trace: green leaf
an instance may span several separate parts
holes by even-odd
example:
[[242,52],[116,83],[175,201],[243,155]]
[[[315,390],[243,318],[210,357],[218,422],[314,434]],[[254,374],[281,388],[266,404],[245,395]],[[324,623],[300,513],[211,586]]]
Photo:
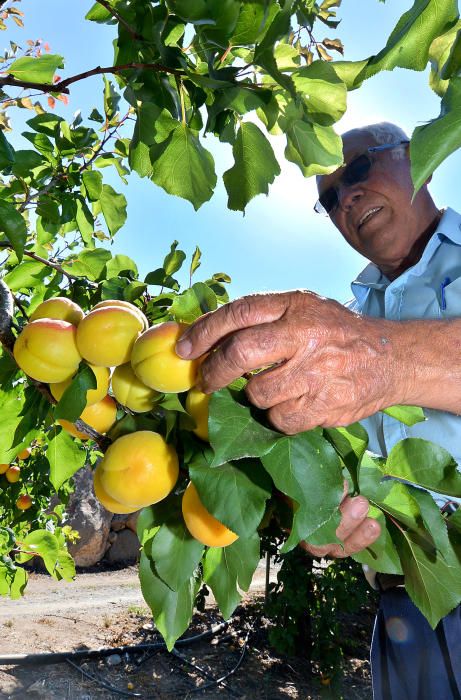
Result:
[[158,185],[164,189],[167,193],[179,196],[191,202],[195,210],[199,209],[202,204],[211,198],[216,182],[213,156],[202,145],[191,129],[184,125],[178,125],[165,142],[156,147],[151,147],[151,157],[153,165],[151,178]]
[[166,256],[163,263],[163,268],[165,272],[166,276],[172,275],[180,269],[182,265],[186,258],[186,254],[181,250],[177,250],[178,243],[175,239],[171,245],[170,252]]
[[190,268],[190,276],[192,279],[193,273],[197,270],[201,263],[201,251],[197,245],[196,247],[192,257]]
[[176,279],[172,277],[165,274],[164,268],[160,268],[148,273],[144,280],[146,284],[151,285],[155,285],[179,291],[180,287]]
[[291,122],[287,129],[287,146],[285,150],[285,157],[300,168],[304,176],[328,174],[338,169],[343,162],[342,143],[341,139],[335,132],[331,126],[324,126],[316,124],[311,124],[299,119]]
[[82,197],[77,196],[75,197],[76,211],[76,220],[77,226],[81,234],[83,241],[88,244],[91,243],[94,231],[95,223],[92,214],[85,201]]
[[426,420],[423,409],[415,406],[401,405],[396,405],[382,410],[382,412],[398,420],[409,427],[419,422],[422,422]]
[[54,414],[56,419],[63,419],[74,422],[78,419],[85,408],[87,403],[87,391],[96,388],[97,382],[94,372],[88,365],[82,363],[77,373],[70,384],[65,390],[61,398],[55,407]]
[[100,197],[102,193],[102,175],[99,171],[93,170],[87,170],[82,173],[82,178],[87,194],[88,198],[92,201],[97,201]]
[[298,93],[302,94],[310,116],[314,122],[324,125],[330,125],[339,120],[346,111],[347,87],[338,77],[333,67],[322,61],[314,61],[310,66],[306,66],[292,73],[292,80]]
[[197,282],[180,295],[176,295],[170,308],[170,312],[178,322],[191,323],[205,313],[215,310],[217,306],[216,294],[205,284],[201,282]]
[[354,560],[363,565],[367,565],[377,572],[398,575],[402,575],[403,573],[398,554],[387,526],[387,521],[382,511],[378,508],[371,506],[367,516],[377,520],[381,528],[381,533],[378,539],[370,546],[351,556]]
[[270,451],[278,441],[283,439],[283,435],[265,427],[252,417],[252,408],[243,406],[234,399],[229,389],[223,389],[211,395],[209,406],[209,429],[210,443],[215,453],[211,466],[216,467],[231,461],[247,457],[260,457]]
[[184,523],[177,520],[163,523],[153,540],[151,550],[151,554],[158,576],[174,591],[179,591],[184,584],[192,577],[202,557],[204,546],[190,535]]
[[21,542],[21,548],[25,553],[17,555],[17,560],[21,563],[30,559],[30,554],[34,553],[42,558],[46,568],[49,573],[54,576],[59,550],[59,544],[57,539],[54,534],[46,530],[38,529],[27,535]]
[[107,78],[105,74],[103,77],[104,83],[104,91],[103,95],[104,99],[104,107],[105,115],[110,122],[116,115],[120,98],[113,85]]
[[365,429],[359,423],[355,423],[347,427],[330,428],[324,430],[325,435],[333,445],[348,469],[354,484],[354,489],[357,493],[360,492],[358,483],[359,477],[359,467],[368,445],[368,435]]
[[13,62],[8,69],[8,74],[12,75],[19,80],[23,81],[52,84],[56,69],[64,67],[63,57],[59,55],[48,54],[44,54],[39,57],[22,57]]
[[193,462],[189,465],[190,478],[196,487],[202,503],[211,514],[235,533],[244,538],[251,536],[256,530],[264,515],[266,500],[271,496],[271,481],[259,460],[243,459],[234,464],[224,464],[216,468],[211,468],[208,464]]
[[458,9],[456,0],[415,0],[413,6],[402,15],[388,39],[385,47],[376,55],[371,57],[358,77],[359,82],[373,75],[382,70],[391,70],[396,67],[407,68],[414,70],[424,70],[427,64],[430,46],[434,38],[445,31],[458,20]]
[[453,78],[450,82],[441,103],[441,109],[439,117],[422,126],[417,127],[413,133],[410,146],[411,173],[416,192],[425,184],[435,170],[447,157],[461,146],[461,78]]
[[247,591],[251,583],[252,578],[260,559],[260,547],[258,535],[255,533],[252,537],[245,539],[240,538],[231,545],[223,548],[209,548],[204,559],[204,580],[210,587],[213,593],[224,618],[228,619],[240,601],[241,597],[239,590]]
[[189,626],[193,611],[193,607],[199,584],[193,576],[181,585],[178,591],[174,591],[162,581],[155,571],[155,567],[144,552],[142,552],[139,567],[139,577],[144,598],[151,609],[156,626],[166,643],[168,649],[170,652],[176,641]]
[[109,10],[98,3],[95,3],[85,16],[85,19],[99,23],[105,23],[112,24],[116,22],[115,18]]
[[118,254],[106,263],[106,270],[107,278],[110,278],[120,276],[127,276],[136,278],[138,275],[138,269],[136,264],[129,256]]
[[110,251],[100,248],[88,250],[82,250],[76,259],[63,263],[63,269],[78,277],[84,277],[92,281],[98,280],[101,276],[105,268],[106,264],[112,257]]
[[161,143],[166,140],[170,133],[178,127],[178,123],[166,109],[162,109],[158,106],[149,102],[144,102],[137,108],[137,119],[129,149],[129,161],[130,167],[138,173],[141,177],[150,176],[152,172],[152,165],[150,153],[151,146]]
[[4,280],[12,292],[36,286],[50,274],[50,268],[38,261],[26,261],[15,267],[5,275]]
[[4,200],[0,200],[0,232],[4,233],[11,244],[18,258],[19,263],[22,260],[24,248],[27,238],[27,228],[26,223],[22,216],[12,204]]
[[45,161],[40,154],[33,150],[19,150],[14,153],[14,162],[12,167],[12,171],[14,175],[25,178],[30,177],[35,169],[43,165]]
[[0,170],[4,170],[10,168],[14,164],[15,160],[15,153],[14,149],[8,141],[5,136],[3,130],[0,130]]
[[22,418],[25,402],[25,398],[23,390],[21,386],[16,386],[12,389],[5,389],[0,388],[0,414],[2,417],[2,429],[0,432],[0,463],[6,464],[11,462],[16,455],[18,449],[12,446],[13,442],[13,437]]
[[280,168],[275,156],[271,145],[259,128],[251,122],[246,122],[241,124],[233,147],[234,165],[222,175],[228,195],[228,207],[232,210],[244,211],[246,206],[251,199],[261,193],[268,194],[268,187],[280,173]]
[[256,46],[254,54],[254,64],[259,65],[283,87],[294,96],[294,88],[290,78],[279,70],[275,58],[275,47],[279,40],[288,36],[291,28],[291,15],[293,4],[293,0],[286,0],[283,4],[283,8],[277,12],[270,23],[262,41]]
[[451,68],[451,62],[454,58],[454,47],[459,45],[459,33],[461,29],[461,21],[459,21],[446,32],[435,38],[430,47],[429,54],[429,58],[431,65],[431,70],[429,78],[429,85],[439,96],[443,96],[448,86],[449,82],[448,78],[452,77]]
[[47,435],[48,445],[46,454],[50,467],[50,481],[56,491],[77,471],[84,466],[86,459],[86,450],[80,449],[73,437],[65,431],[61,429],[54,429]]
[[19,599],[24,595],[24,591],[26,587],[28,580],[28,574],[26,570],[21,567],[17,567],[14,573],[14,577],[11,583],[10,593],[10,597],[12,600]]
[[461,475],[457,469],[457,463],[445,449],[435,444],[420,438],[406,438],[395,445],[381,469],[385,474],[405,480],[431,490],[455,497],[461,497]]
[[127,217],[126,208],[127,210],[127,202],[125,196],[116,192],[110,185],[103,184],[102,188],[102,192],[99,200],[104,218],[110,234],[112,237],[124,224]]
[[55,114],[47,113],[39,114],[26,122],[33,130],[39,133],[55,138],[58,132],[59,127],[63,121],[63,118]]
[[[308,540],[320,528],[330,521],[330,526],[325,533],[328,538],[340,523],[339,508],[343,495],[343,478],[339,459],[333,447],[317,431],[308,431],[294,436],[283,437],[270,452],[261,458],[262,463],[271,476],[277,489],[291,498],[299,505],[294,508],[293,525],[289,537],[281,551],[286,552],[291,550],[302,540]],[[327,538],[326,544],[333,540]]]
[[15,430],[12,443],[12,447],[16,448],[16,453],[22,449],[29,446],[34,439],[38,436],[50,407],[48,402],[34,386],[27,386],[24,390],[24,395],[25,401],[20,415],[21,419]]
[[277,3],[272,3],[268,4],[265,0],[249,0],[246,2],[242,3],[239,16],[231,37],[229,41],[232,46],[254,44],[262,39],[278,10]]
[[459,574],[459,565],[452,549],[449,556],[444,559],[432,549],[427,547],[425,541],[421,542],[418,536],[413,532],[390,525],[392,535],[394,542],[397,546],[405,577],[405,587],[411,599],[426,618],[433,629],[437,626],[438,622],[459,604],[461,600],[461,578]]
[[71,555],[64,549],[60,549],[56,560],[55,571],[55,577],[58,581],[63,579],[69,582],[73,581],[75,579],[76,575],[75,563]]

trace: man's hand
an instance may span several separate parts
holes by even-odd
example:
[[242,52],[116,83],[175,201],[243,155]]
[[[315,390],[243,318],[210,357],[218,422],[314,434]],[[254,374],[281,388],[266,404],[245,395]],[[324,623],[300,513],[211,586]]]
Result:
[[273,425],[283,433],[294,434],[319,426],[328,427],[348,425],[394,403],[403,403],[404,378],[393,350],[391,334],[392,322],[363,317],[348,310],[336,302],[307,291],[295,291],[242,297],[201,318],[187,330],[177,345],[177,353],[184,358],[196,358],[206,353],[210,353],[201,368],[201,388],[206,394],[227,386],[233,380],[253,370],[270,367],[250,378],[246,388],[249,400],[259,408],[268,409],[268,416]]
[[341,522],[336,531],[336,536],[343,542],[343,547],[338,543],[321,546],[314,546],[302,541],[299,545],[311,555],[318,558],[322,557],[333,558],[344,558],[360,551],[371,545],[379,537],[381,530],[379,523],[375,520],[368,517],[369,503],[363,496],[345,496],[340,506],[340,510],[342,514]]

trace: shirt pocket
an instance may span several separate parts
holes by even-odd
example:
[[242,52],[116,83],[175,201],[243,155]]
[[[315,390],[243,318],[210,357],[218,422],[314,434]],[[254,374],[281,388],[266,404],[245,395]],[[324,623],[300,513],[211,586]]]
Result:
[[453,281],[445,285],[441,283],[438,294],[438,300],[440,312],[440,316],[444,318],[457,317],[461,317],[461,276]]

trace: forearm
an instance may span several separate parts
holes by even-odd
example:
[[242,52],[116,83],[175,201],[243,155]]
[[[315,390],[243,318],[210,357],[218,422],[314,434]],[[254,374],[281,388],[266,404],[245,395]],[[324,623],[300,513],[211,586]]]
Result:
[[389,364],[392,378],[390,394],[393,403],[414,405],[457,413],[461,413],[461,318],[451,320],[419,320],[399,322],[383,321],[378,329],[382,337],[381,341],[386,349],[390,360]]

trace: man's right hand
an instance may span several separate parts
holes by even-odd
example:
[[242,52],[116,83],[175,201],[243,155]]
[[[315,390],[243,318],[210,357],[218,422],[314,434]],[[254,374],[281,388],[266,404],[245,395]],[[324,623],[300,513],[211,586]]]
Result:
[[369,504],[366,498],[360,495],[352,497],[347,495],[343,499],[340,508],[342,515],[341,521],[336,531],[337,538],[342,541],[343,547],[338,542],[321,546],[314,546],[304,542],[299,543],[302,548],[316,558],[324,557],[329,558],[343,558],[359,552],[373,544],[382,532],[379,523],[368,516]]

